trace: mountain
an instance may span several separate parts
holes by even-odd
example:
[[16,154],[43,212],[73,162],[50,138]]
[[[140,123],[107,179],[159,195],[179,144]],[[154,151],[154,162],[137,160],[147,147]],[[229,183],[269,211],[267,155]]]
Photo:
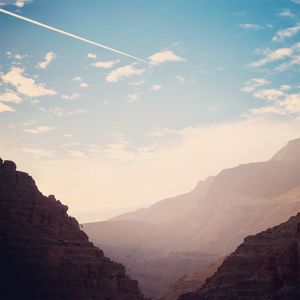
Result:
[[[168,286],[173,282],[181,278],[184,274],[196,271],[210,264],[218,257],[226,255],[234,250],[243,240],[245,236],[252,235],[282,222],[300,210],[300,138],[290,142],[268,161],[245,164],[236,167],[223,170],[215,176],[199,184],[192,192],[176,197],[161,201],[148,208],[116,217],[107,221],[97,222],[83,225],[84,229],[93,241],[108,253],[113,258],[123,263],[132,278],[139,280],[142,290],[149,296],[156,297],[161,290],[162,282]],[[164,261],[168,262],[173,257],[173,253],[198,253],[193,259],[188,268],[182,268],[183,264],[179,263],[173,268],[165,267]],[[183,262],[187,257],[176,257],[177,262]],[[163,206],[163,213],[159,211]]]
[[300,215],[299,212],[296,216],[292,217],[286,222],[253,236],[248,236],[240,246],[228,257],[225,260],[216,273],[210,278],[206,282],[198,291],[180,296],[180,300],[267,300],[296,300],[300,298]]
[[103,251],[97,248],[89,241],[87,236],[80,228],[78,222],[67,214],[68,207],[61,204],[52,194],[48,197],[42,195],[37,188],[33,179],[27,174],[16,170],[16,164],[11,161],[4,161],[0,160],[0,291],[1,299],[10,300],[100,300],[141,300],[145,299],[139,291],[137,282],[126,276],[124,266],[114,262],[104,256]]
[[221,265],[225,258],[219,258],[214,262],[203,268],[195,272],[188,274],[186,274],[167,288],[161,291],[155,300],[177,300],[179,296],[185,293],[192,292],[197,290],[205,283],[206,279],[212,276],[216,272],[218,267]]

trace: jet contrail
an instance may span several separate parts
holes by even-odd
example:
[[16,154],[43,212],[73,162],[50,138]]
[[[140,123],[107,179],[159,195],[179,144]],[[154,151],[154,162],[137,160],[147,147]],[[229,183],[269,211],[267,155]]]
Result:
[[32,19],[27,18],[11,12],[0,8],[0,12],[14,17],[25,21],[39,26],[59,33],[73,38],[93,45],[114,52],[131,58],[140,61],[145,62],[145,60],[129,54],[118,50],[93,41],[65,31],[47,25],[39,22]]

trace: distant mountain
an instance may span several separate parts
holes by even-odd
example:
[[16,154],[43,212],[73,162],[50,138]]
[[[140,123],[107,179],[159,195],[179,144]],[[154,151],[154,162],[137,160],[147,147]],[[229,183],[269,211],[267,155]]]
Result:
[[179,299],[182,300],[271,300],[300,300],[300,255],[299,250],[300,244],[300,213],[291,218],[286,222],[256,235],[245,238],[244,242],[228,257],[225,260],[216,273],[196,292],[182,295]]
[[190,292],[194,292],[200,288],[205,282],[205,281],[215,273],[224,260],[224,258],[219,258],[214,262],[203,268],[195,272],[188,274],[186,274],[167,288],[161,291],[155,300],[177,300],[180,295]]
[[[95,243],[100,246],[112,257],[124,263],[129,273],[133,278],[138,279],[144,292],[153,297],[158,295],[162,281],[168,285],[182,277],[189,270],[180,267],[167,273],[163,263],[159,264],[155,263],[155,270],[156,276],[152,276],[154,268],[153,259],[159,258],[168,261],[173,252],[193,252],[202,253],[204,260],[197,256],[191,265],[190,272],[194,272],[212,262],[216,257],[207,255],[223,256],[233,251],[237,245],[241,243],[245,236],[259,232],[282,222],[300,210],[300,139],[290,142],[269,161],[245,164],[222,171],[214,177],[199,184],[194,191],[187,194],[161,201],[149,208],[116,217],[108,221],[84,224],[84,229]],[[143,270],[140,269],[143,264]]]
[[4,300],[105,300],[141,300],[145,299],[139,291],[137,282],[126,276],[124,266],[114,262],[104,256],[103,251],[97,248],[89,241],[87,235],[79,227],[78,221],[67,214],[68,208],[60,203],[54,196],[45,197],[38,190],[33,179],[27,174],[16,170],[16,164],[11,161],[4,161],[0,160],[0,298]]

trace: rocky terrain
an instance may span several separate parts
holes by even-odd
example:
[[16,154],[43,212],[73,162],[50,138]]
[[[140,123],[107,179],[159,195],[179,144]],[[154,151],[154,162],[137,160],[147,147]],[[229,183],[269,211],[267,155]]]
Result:
[[[281,223],[300,210],[300,139],[291,141],[268,161],[245,164],[222,171],[214,177],[199,183],[195,189],[189,193],[161,201],[148,208],[122,215],[107,221],[97,222],[83,225],[85,230],[93,242],[100,247],[113,258],[123,263],[132,278],[139,280],[143,291],[149,296],[156,297],[160,291],[162,281],[167,287],[188,272],[194,272],[209,264],[219,256],[223,256],[232,252],[243,240],[245,236],[255,234],[270,227]],[[163,261],[167,262],[174,258],[173,253],[195,253],[200,254],[193,258],[194,262],[186,265],[191,269],[183,268],[181,263],[173,264],[174,268],[168,268]],[[175,261],[179,262],[182,257],[177,257]]]
[[219,258],[214,262],[203,268],[195,272],[188,274],[186,274],[167,288],[161,291],[155,300],[177,300],[180,295],[190,292],[194,292],[200,288],[205,282],[205,281],[215,273],[224,260],[224,258]]
[[80,228],[78,222],[67,214],[68,208],[60,203],[54,196],[45,197],[38,190],[33,179],[27,174],[16,170],[16,164],[11,161],[4,161],[0,160],[0,298],[7,300],[97,300],[140,300],[144,299],[138,288],[138,283],[126,276],[124,266],[114,262],[104,256],[103,251],[93,246],[84,232]]
[[198,291],[180,296],[179,300],[267,300],[296,300],[300,298],[300,213],[291,218],[286,222],[253,236],[248,236],[240,246],[230,256],[226,258],[223,264],[219,267],[217,272],[210,278],[206,282]]

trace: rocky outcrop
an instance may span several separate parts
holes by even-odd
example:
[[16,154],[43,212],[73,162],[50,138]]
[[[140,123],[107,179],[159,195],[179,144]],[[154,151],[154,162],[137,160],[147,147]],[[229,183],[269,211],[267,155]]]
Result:
[[206,279],[210,277],[216,272],[217,268],[221,265],[225,258],[222,257],[205,267],[201,268],[195,272],[188,274],[186,274],[167,288],[161,291],[155,300],[176,300],[181,295],[185,293],[191,292],[195,292],[197,290],[205,283]]
[[201,289],[194,293],[182,295],[179,299],[184,300],[293,300],[300,299],[300,213],[291,218],[286,222],[278,226],[269,229],[259,234],[245,238],[244,242],[227,258],[218,270],[215,275],[210,278]]
[[10,300],[105,300],[140,300],[144,299],[139,291],[137,282],[126,276],[123,265],[113,262],[89,241],[87,236],[80,228],[78,222],[67,214],[68,207],[62,204],[53,196],[45,197],[38,190],[33,179],[28,174],[17,171],[15,163],[11,161],[4,161],[0,160],[0,294],[1,299]]

